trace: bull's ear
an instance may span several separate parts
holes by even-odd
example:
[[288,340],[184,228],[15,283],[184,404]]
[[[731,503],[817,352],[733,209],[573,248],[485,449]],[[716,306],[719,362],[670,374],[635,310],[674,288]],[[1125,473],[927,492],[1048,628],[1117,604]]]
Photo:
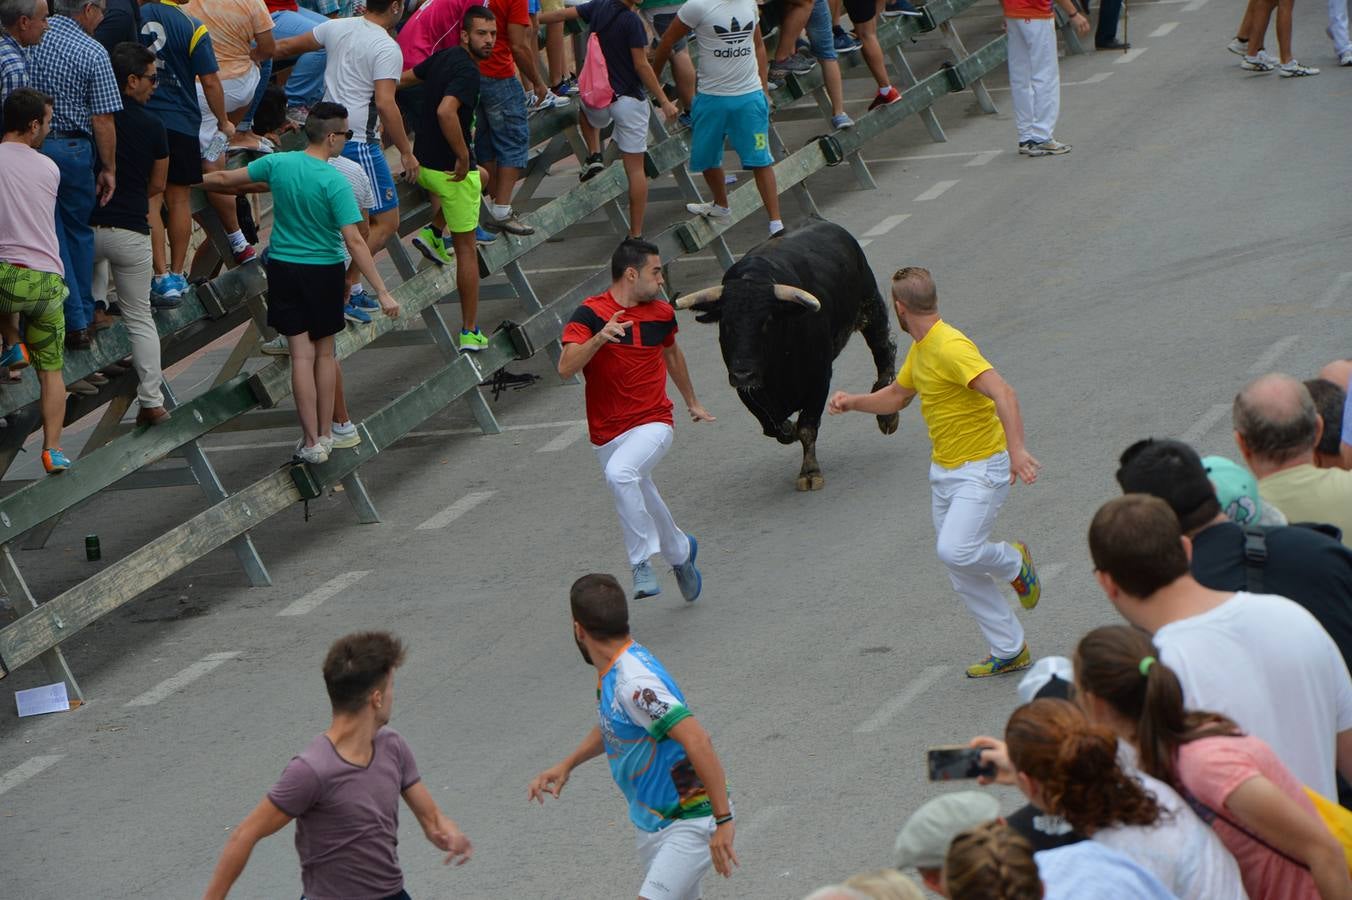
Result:
[[713,323],[721,320],[722,308],[721,302],[717,301],[708,303],[703,302],[690,307],[697,312],[696,321],[702,323]]

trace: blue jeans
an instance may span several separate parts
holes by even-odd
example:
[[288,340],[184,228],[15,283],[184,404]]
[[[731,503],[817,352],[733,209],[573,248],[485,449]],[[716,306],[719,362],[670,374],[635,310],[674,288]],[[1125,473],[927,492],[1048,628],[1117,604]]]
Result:
[[96,204],[93,145],[88,138],[60,138],[50,135],[43,143],[42,152],[56,163],[60,172],[56,212],[56,230],[69,293],[64,302],[65,323],[68,331],[86,329],[92,320],[94,307],[92,284],[95,249],[94,231],[88,223]]
[[833,23],[828,0],[815,0],[812,11],[805,28],[805,33],[810,45],[810,53],[819,60],[833,60],[837,59],[832,28]]
[[259,64],[260,76],[259,82],[252,102],[240,123],[241,126],[251,126],[266,91],[270,85],[273,68],[273,62],[270,58]]
[[[285,86],[289,106],[312,106],[322,99],[324,92],[324,75],[327,59],[326,51],[321,49],[301,56],[297,59]],[[328,21],[325,17],[302,7],[296,11],[282,11],[271,14],[274,24],[274,39],[279,40],[308,33],[318,25]]]
[[476,114],[475,157],[482,162],[495,162],[499,165],[514,168],[525,168],[530,147],[529,123],[527,118],[525,93],[519,80],[514,76],[507,78],[482,77],[480,83],[480,96]]

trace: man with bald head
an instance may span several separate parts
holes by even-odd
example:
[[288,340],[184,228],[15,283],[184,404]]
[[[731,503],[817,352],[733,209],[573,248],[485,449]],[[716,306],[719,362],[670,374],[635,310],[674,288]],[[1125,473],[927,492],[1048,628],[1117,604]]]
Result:
[[1291,522],[1315,522],[1332,524],[1342,530],[1342,543],[1352,547],[1352,472],[1339,469],[1320,469],[1314,465],[1314,451],[1322,432],[1323,422],[1307,389],[1301,382],[1287,375],[1271,374],[1260,377],[1243,388],[1233,402],[1233,420],[1236,442],[1248,466],[1257,478],[1262,499],[1281,510]]
[[1343,468],[1352,468],[1352,358],[1334,360],[1320,370],[1319,377],[1338,385],[1344,389],[1345,393],[1344,409],[1340,437],[1340,452]]

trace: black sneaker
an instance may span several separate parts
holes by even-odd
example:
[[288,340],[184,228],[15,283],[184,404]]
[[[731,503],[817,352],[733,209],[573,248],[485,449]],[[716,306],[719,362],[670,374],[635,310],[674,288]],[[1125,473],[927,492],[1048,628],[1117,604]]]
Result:
[[579,181],[584,182],[588,181],[603,171],[604,166],[601,152],[597,152],[586,157],[579,175]]

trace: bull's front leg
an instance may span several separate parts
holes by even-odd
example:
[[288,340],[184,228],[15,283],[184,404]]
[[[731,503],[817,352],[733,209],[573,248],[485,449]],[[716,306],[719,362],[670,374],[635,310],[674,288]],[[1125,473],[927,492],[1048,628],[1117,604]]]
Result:
[[[861,305],[858,327],[871,351],[877,373],[877,379],[872,387],[874,391],[887,387],[895,377],[897,346],[891,336],[889,322],[882,298],[875,290],[874,297]],[[878,427],[883,434],[891,434],[897,431],[899,423],[899,413],[877,415]]]
[[824,485],[824,479],[816,455],[816,441],[818,430],[818,426],[802,424],[800,415],[800,422],[797,427],[797,435],[803,449],[803,459],[799,474],[796,480],[796,489],[801,492],[821,490]]

